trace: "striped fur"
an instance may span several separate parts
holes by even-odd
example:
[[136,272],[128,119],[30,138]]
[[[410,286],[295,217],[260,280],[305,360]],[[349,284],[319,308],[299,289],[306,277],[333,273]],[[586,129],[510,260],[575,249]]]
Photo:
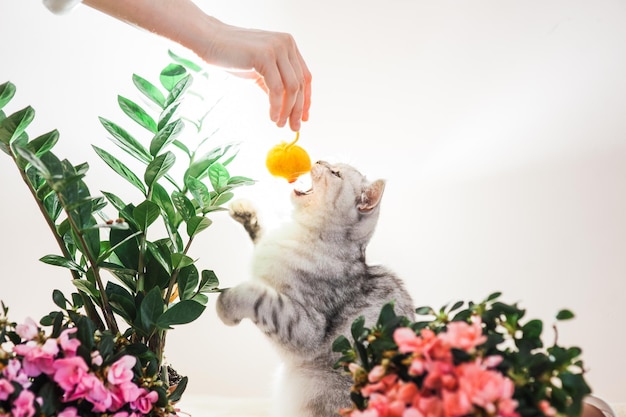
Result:
[[306,193],[294,192],[292,199],[294,207],[293,222],[267,235],[259,225],[255,209],[249,203],[240,201],[231,205],[231,215],[243,224],[256,245],[252,268],[253,279],[221,293],[217,305],[218,316],[228,325],[234,325],[247,317],[277,346],[284,363],[282,387],[278,399],[278,416],[325,417],[336,416],[339,410],[350,405],[349,395],[351,379],[338,370],[332,370],[338,356],[330,350],[332,342],[340,335],[349,335],[352,322],[360,316],[365,316],[367,325],[375,323],[382,305],[393,300],[398,314],[413,316],[413,304],[400,279],[383,266],[373,266],[366,263],[366,247],[375,229],[384,185],[382,180],[370,182],[350,165],[333,165],[318,161],[311,170],[312,190]]

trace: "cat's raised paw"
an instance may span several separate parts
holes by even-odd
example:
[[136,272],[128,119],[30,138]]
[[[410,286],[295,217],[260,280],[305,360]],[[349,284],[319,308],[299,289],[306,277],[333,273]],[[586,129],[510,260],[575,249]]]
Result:
[[261,228],[258,219],[256,209],[250,201],[245,199],[239,199],[232,202],[229,208],[230,216],[235,220],[242,224],[245,229],[248,233],[252,241],[256,242],[259,238],[261,234]]
[[251,201],[244,199],[235,200],[230,204],[229,209],[230,216],[237,221],[243,224],[250,223],[251,221],[256,219],[257,215],[256,210],[254,206]]

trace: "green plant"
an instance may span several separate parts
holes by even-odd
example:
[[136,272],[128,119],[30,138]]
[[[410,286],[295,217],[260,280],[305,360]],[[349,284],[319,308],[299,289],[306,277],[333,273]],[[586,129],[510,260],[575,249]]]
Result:
[[[414,321],[394,313],[393,304],[384,305],[376,324],[369,329],[361,317],[352,324],[352,342],[342,335],[334,342],[333,350],[342,354],[336,365],[350,373],[355,381],[351,394],[355,408],[344,413],[353,417],[369,415],[392,416],[399,411],[407,411],[409,415],[428,415],[446,417],[465,415],[485,416],[492,415],[512,417],[575,416],[581,414],[583,399],[591,391],[585,380],[581,348],[558,346],[556,335],[552,345],[546,346],[542,340],[543,322],[537,319],[525,321],[526,311],[515,304],[507,304],[499,300],[500,293],[494,293],[479,303],[457,302],[437,310],[430,307],[421,307],[416,310],[419,320]],[[556,316],[557,320],[572,319],[574,314],[567,310],[562,310]]]
[[[36,202],[59,246],[60,253],[43,256],[40,261],[68,269],[77,291],[67,298],[59,290],[53,293],[54,302],[62,310],[52,312],[41,320],[41,325],[50,325],[82,310],[98,330],[121,336],[132,344],[143,344],[156,356],[159,368],[163,365],[163,353],[167,332],[174,326],[188,323],[198,318],[204,310],[210,294],[220,291],[218,278],[211,269],[198,270],[197,262],[187,254],[196,236],[211,225],[210,215],[221,210],[232,197],[234,188],[254,183],[250,178],[231,175],[227,168],[238,152],[235,145],[209,147],[212,134],[203,137],[203,124],[211,109],[198,118],[188,118],[181,114],[181,103],[191,97],[203,97],[191,89],[194,77],[207,76],[202,67],[171,52],[172,62],[159,73],[159,86],[134,73],[132,80],[138,91],[151,105],[141,105],[126,97],[118,96],[119,108],[145,135],[137,138],[117,123],[100,116],[100,122],[121,154],[144,167],[142,175],[137,175],[123,160],[101,147],[92,146],[96,153],[113,171],[139,191],[139,203],[127,202],[113,192],[103,192],[102,196],[92,194],[84,180],[90,165],[86,163],[75,165],[54,155],[53,149],[59,139],[59,131],[53,130],[31,139],[26,130],[36,114],[30,106],[8,115],[2,110],[15,95],[16,88],[10,81],[0,85],[0,149],[12,159]],[[183,169],[182,178],[174,178],[173,166]],[[160,371],[160,378],[167,383],[169,372]],[[183,129],[194,138],[181,139]],[[118,322],[120,318],[127,324],[124,331]]]

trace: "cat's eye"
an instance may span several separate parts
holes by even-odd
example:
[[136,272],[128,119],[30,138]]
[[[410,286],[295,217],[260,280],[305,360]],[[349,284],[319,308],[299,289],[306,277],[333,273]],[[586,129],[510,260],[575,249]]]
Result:
[[340,178],[342,177],[340,172],[336,170],[331,169],[330,171],[332,175],[336,176],[336,177]]

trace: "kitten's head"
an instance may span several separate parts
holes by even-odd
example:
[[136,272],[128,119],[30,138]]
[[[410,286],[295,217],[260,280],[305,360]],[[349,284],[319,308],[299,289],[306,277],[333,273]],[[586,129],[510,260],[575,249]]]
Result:
[[295,208],[294,215],[296,220],[310,227],[314,227],[328,232],[336,231],[342,233],[349,232],[348,239],[362,243],[367,243],[374,231],[379,213],[379,206],[384,190],[385,184],[384,180],[368,181],[364,175],[350,165],[344,164],[332,164],[322,161],[317,161],[311,169],[311,188],[306,191],[295,190],[292,199]]

